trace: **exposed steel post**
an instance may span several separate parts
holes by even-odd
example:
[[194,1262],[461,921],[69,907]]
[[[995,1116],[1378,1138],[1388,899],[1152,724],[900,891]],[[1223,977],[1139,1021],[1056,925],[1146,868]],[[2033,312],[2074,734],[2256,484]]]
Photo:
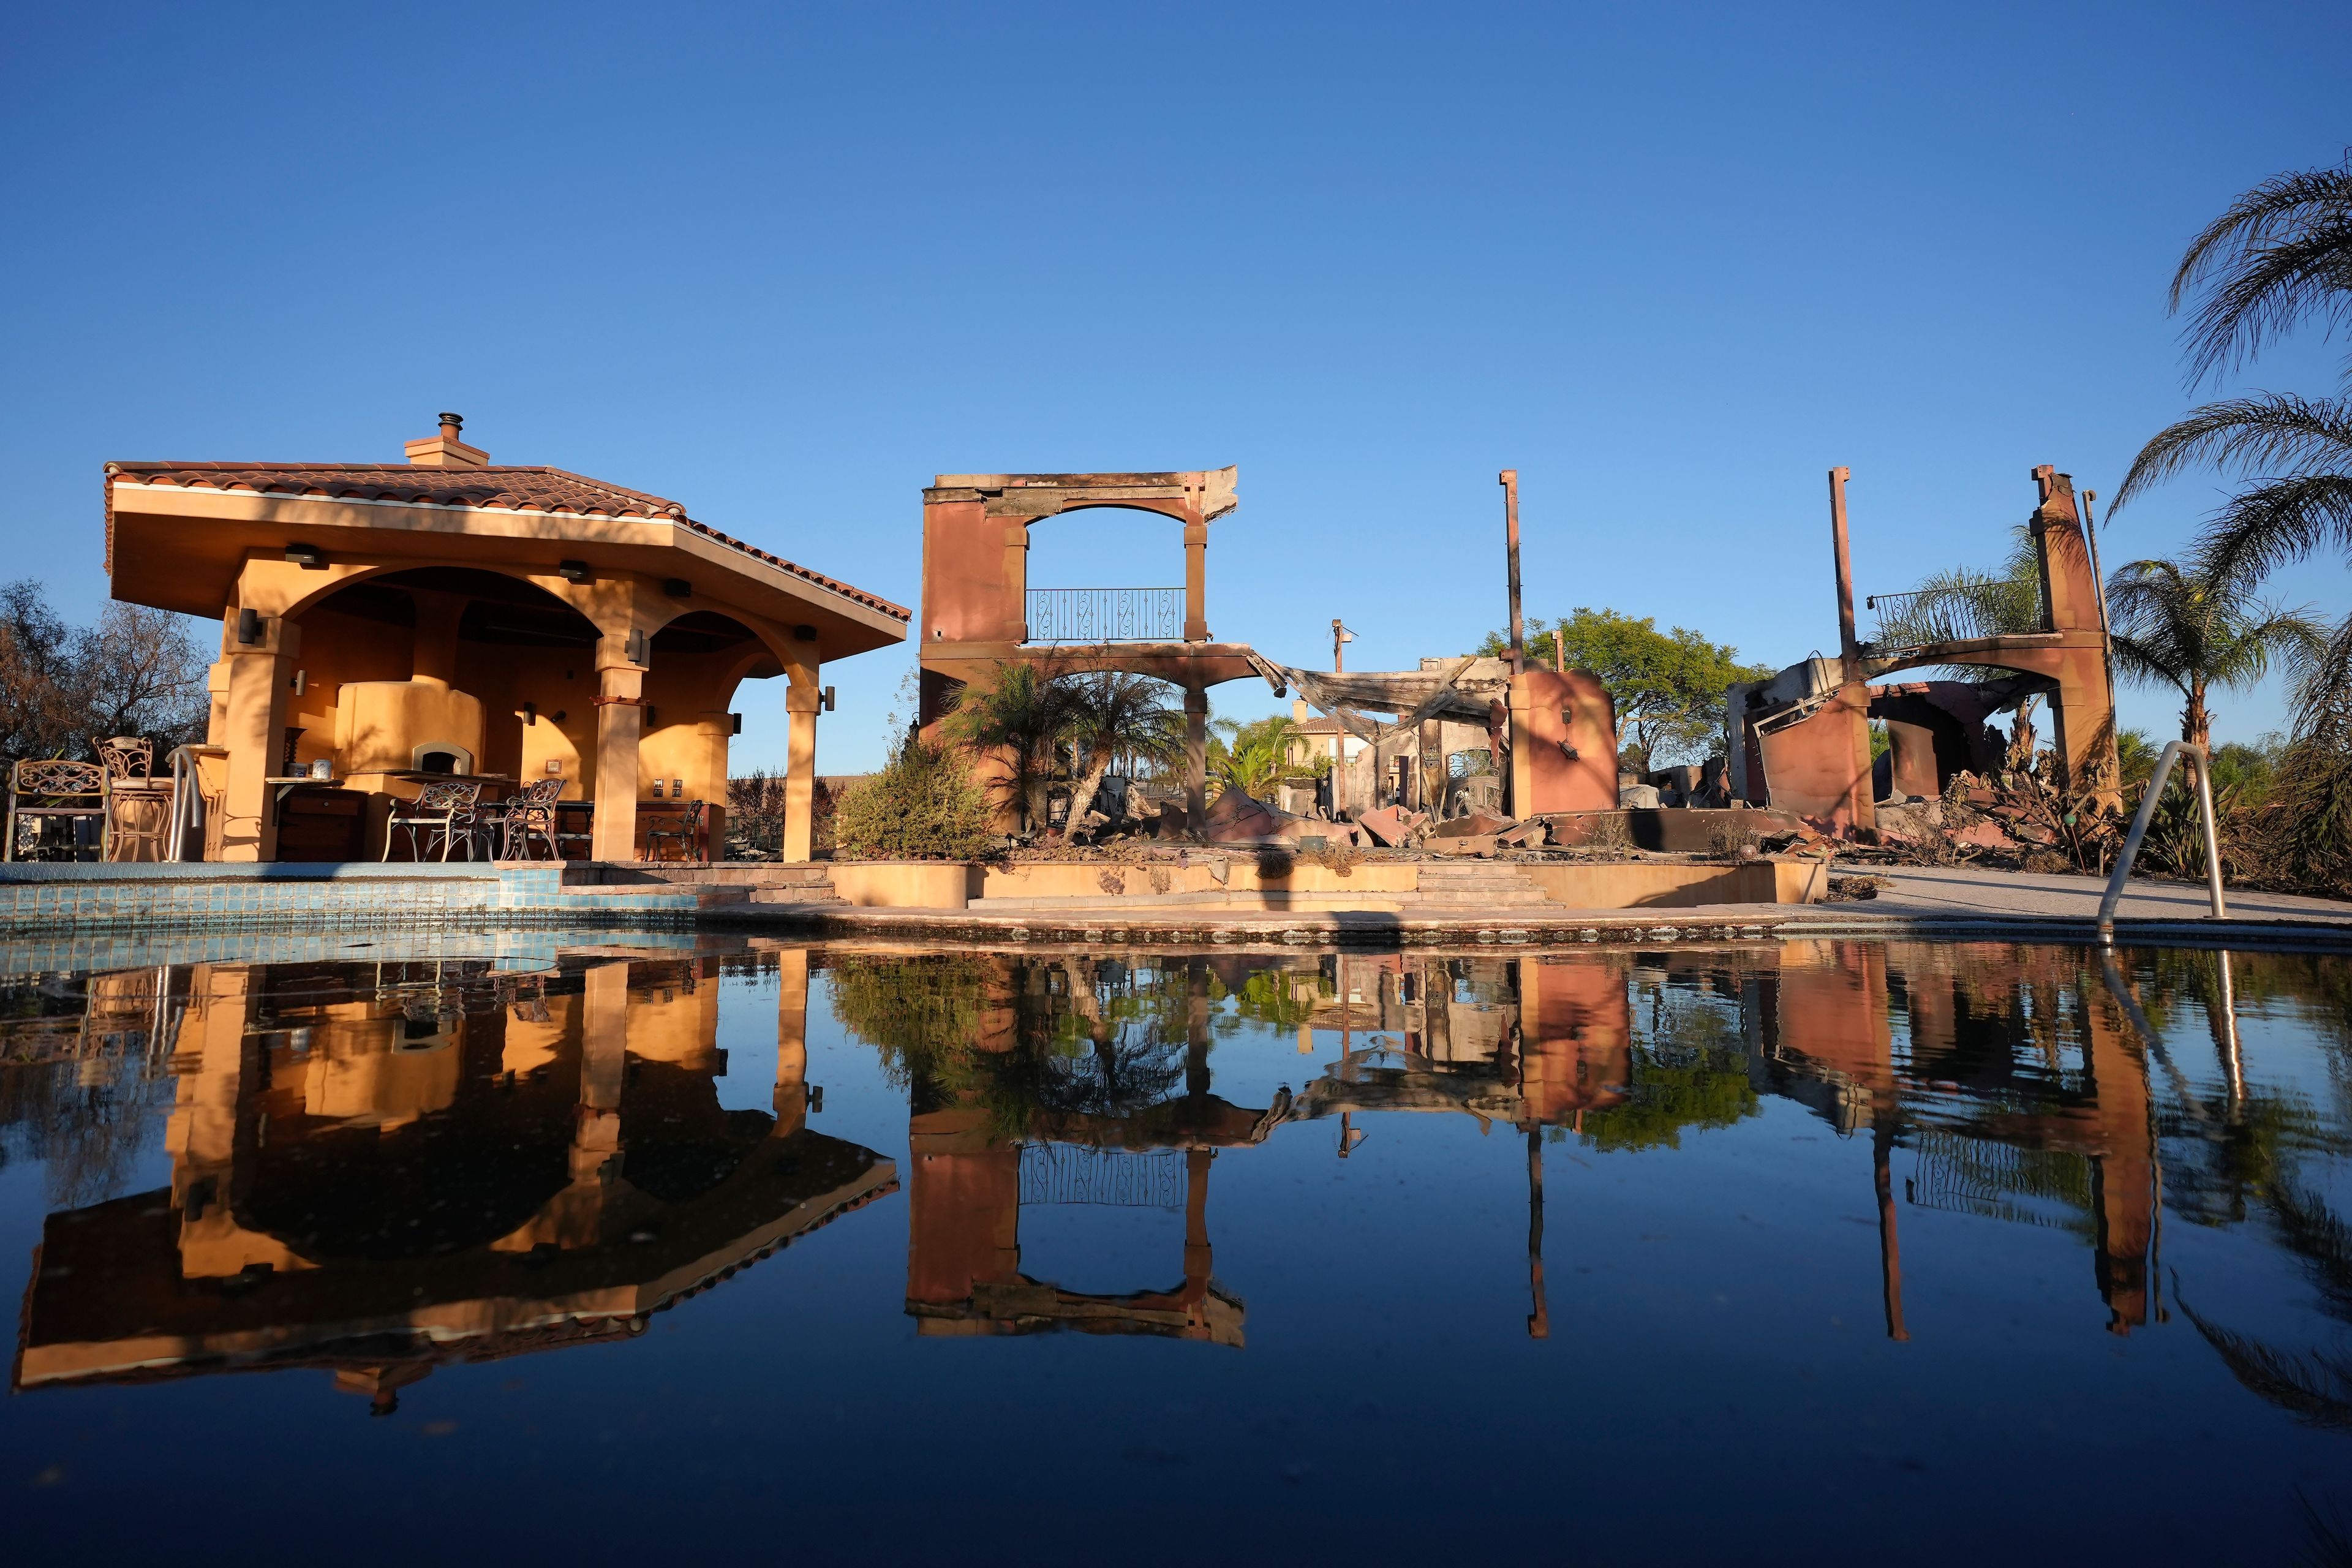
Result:
[[1831,503],[1843,679],[1852,681],[1859,679],[1859,644],[1856,631],[1845,489],[1851,472],[1848,467],[1839,466],[1828,470]]
[[2083,493],[2082,519],[2095,585],[2102,636],[2103,668],[2105,679],[2110,730],[2113,728],[2116,704],[2112,657],[2112,634],[2105,580],[2100,563],[2094,509],[2096,490],[2085,489]]
[[1498,482],[1505,489],[1509,618],[1509,658],[1511,672],[1515,677],[1525,670],[1524,625],[1522,616],[1517,481],[1517,470],[1509,468],[1499,472]]

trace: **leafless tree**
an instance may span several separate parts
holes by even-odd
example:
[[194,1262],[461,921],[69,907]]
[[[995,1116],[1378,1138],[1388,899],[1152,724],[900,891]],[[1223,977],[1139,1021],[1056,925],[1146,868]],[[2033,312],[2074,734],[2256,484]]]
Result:
[[206,658],[185,617],[152,608],[109,601],[90,627],[70,628],[50,605],[42,584],[27,579],[0,586],[0,763],[30,757],[92,755],[97,741],[118,735],[147,736],[163,751],[197,737],[206,718]]

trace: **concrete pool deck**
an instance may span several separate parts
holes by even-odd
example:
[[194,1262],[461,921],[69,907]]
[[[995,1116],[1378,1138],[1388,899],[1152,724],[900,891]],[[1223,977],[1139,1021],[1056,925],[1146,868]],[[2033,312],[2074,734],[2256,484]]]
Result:
[[[709,923],[964,945],[1086,942],[1276,944],[1507,944],[1612,942],[1782,940],[1808,937],[2080,940],[2093,937],[2105,879],[1951,868],[1874,869],[1869,874],[1885,883],[1874,898],[1811,904],[1726,903],[1635,909],[1579,910],[1555,904],[1426,911],[1365,910],[1226,911],[1153,897],[1027,903],[1016,910],[853,907],[838,903],[757,902],[707,910]],[[2203,885],[2134,879],[2117,910],[2117,941],[2124,945],[2251,943],[2352,948],[2352,902],[2247,890],[2225,890],[2226,919],[2210,920]]]
[[[1516,884],[1488,894],[1465,882],[1434,897],[1402,898],[1368,886],[1354,897],[1325,889],[1294,900],[1254,891],[1228,903],[1199,893],[972,900],[959,907],[906,896],[876,905],[840,866],[646,868],[545,863],[493,865],[11,866],[0,869],[0,933],[14,939],[260,928],[287,932],[331,929],[663,928],[814,940],[840,937],[964,946],[1076,943],[1393,946],[1767,940],[1824,937],[2082,941],[2093,936],[2103,879],[1954,868],[1871,868],[1876,897],[1825,902],[1692,901],[1686,887],[1629,906],[1588,908]],[[2126,944],[2237,943],[2352,948],[2352,902],[2239,889],[2228,892],[2228,918],[2211,921],[2201,884],[2135,879],[2118,910],[2117,939]],[[961,867],[948,867],[955,891],[963,891]]]

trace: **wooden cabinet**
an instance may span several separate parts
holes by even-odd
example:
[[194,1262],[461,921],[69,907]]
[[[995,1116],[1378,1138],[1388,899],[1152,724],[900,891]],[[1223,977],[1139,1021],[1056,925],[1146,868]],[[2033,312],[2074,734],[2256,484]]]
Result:
[[276,858],[280,861],[345,861],[373,858],[362,840],[366,797],[362,793],[330,785],[301,785],[291,788],[278,806],[278,846]]

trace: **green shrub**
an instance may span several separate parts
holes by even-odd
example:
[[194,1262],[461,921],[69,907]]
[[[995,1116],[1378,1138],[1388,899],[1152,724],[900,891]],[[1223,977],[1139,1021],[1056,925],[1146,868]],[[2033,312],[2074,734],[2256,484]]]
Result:
[[834,811],[834,831],[837,855],[855,858],[974,858],[992,848],[991,806],[960,752],[910,736],[884,770],[844,789]]

